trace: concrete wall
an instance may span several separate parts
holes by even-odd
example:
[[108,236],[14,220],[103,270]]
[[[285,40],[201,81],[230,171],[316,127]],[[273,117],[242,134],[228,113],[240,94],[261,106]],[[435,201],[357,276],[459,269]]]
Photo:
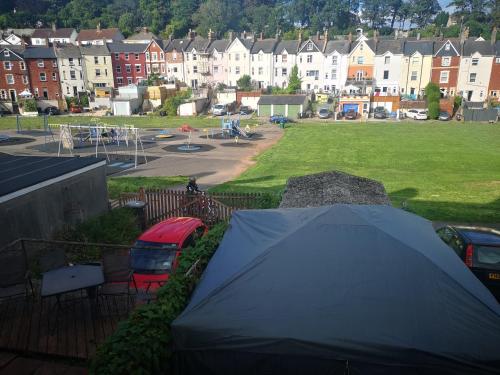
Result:
[[74,225],[107,211],[108,207],[108,200],[106,180],[106,166],[102,166],[29,193],[0,204],[0,225],[2,236],[0,236],[0,247],[21,237],[30,238],[49,238],[56,232],[69,225]]

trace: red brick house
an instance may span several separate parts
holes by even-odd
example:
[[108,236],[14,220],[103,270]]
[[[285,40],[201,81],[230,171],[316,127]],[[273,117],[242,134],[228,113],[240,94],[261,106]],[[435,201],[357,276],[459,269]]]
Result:
[[146,67],[146,59],[145,52],[149,44],[121,43],[111,43],[107,45],[111,55],[112,66],[113,68],[114,84],[115,88],[132,84],[137,84],[147,78]]
[[148,45],[145,51],[146,73],[148,77],[153,74],[157,74],[160,76],[166,76],[166,64],[165,53],[163,49],[160,45],[158,41],[152,40]]
[[58,100],[62,99],[61,86],[56,53],[52,47],[28,47],[24,52],[24,56],[27,66],[29,74],[29,79],[31,83],[32,92],[35,98],[49,100]]
[[434,51],[431,77],[431,81],[439,86],[442,96],[443,97],[454,96],[457,92],[458,77],[460,64],[461,48],[459,40],[451,39],[439,41],[434,44]]
[[21,93],[26,91],[31,92],[30,87],[29,76],[26,63],[23,56],[23,48],[6,47],[0,49],[0,100],[5,100],[15,102],[17,102]]
[[500,41],[496,41],[495,47],[496,51],[495,58],[494,56],[493,62],[489,85],[489,90],[488,90],[490,98],[500,101]]

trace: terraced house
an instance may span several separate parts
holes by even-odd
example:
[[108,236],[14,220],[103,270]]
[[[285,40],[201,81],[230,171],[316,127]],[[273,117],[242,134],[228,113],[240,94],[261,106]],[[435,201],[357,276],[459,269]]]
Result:
[[211,41],[209,39],[197,36],[195,32],[190,30],[188,34],[188,38],[189,42],[185,48],[183,53],[184,57],[185,83],[192,88],[196,89],[200,86],[207,83],[210,74],[209,57],[209,51],[208,49]]
[[457,92],[458,77],[462,46],[459,39],[447,39],[449,40],[438,41],[434,43],[434,53],[432,65],[432,70],[431,81],[439,86],[442,97],[454,96]]
[[209,57],[209,70],[210,74],[209,78],[209,82],[215,85],[221,83],[225,84],[228,80],[228,54],[225,52],[229,44],[229,39],[222,39],[214,40],[214,33],[209,31],[209,38],[211,41],[208,49]]
[[297,63],[297,52],[299,48],[300,44],[299,40],[279,40],[275,48],[274,53],[274,67],[273,86],[284,88],[288,85],[289,79],[290,74],[292,69]]
[[374,72],[374,67],[376,47],[376,40],[367,38],[367,37],[361,34],[356,41],[351,47],[348,57],[348,61],[349,65],[348,70],[345,89],[348,93],[353,93],[370,94],[372,91]]
[[134,84],[138,84],[147,78],[146,69],[146,51],[148,44],[136,43],[138,44],[116,43],[109,43],[107,46],[111,54],[111,58],[113,69],[114,83],[114,87],[119,87]]
[[0,100],[4,101],[17,102],[21,93],[31,93],[31,89],[29,79],[29,75],[23,53],[25,49],[19,46],[0,47]]
[[404,42],[398,39],[394,40],[388,39],[390,40],[378,40],[376,44],[376,54],[374,58],[374,71],[373,75],[374,79],[374,94],[378,96],[395,96],[400,94],[400,87],[401,67],[403,63],[403,54]]
[[254,42],[253,38],[248,38],[245,32],[242,37],[234,37],[234,35],[231,31],[229,35],[231,41],[226,52],[228,55],[228,81],[225,83],[230,86],[236,86],[239,79],[244,75],[251,75],[250,59],[251,49]]
[[113,69],[110,51],[106,45],[89,45],[80,47],[80,49],[84,65],[84,76],[86,79],[85,83],[87,90],[93,90],[96,88],[112,88],[115,86],[113,73]]
[[326,41],[318,33],[317,36],[304,41],[303,42],[301,36],[299,36],[299,42],[301,42],[297,55],[297,64],[300,77],[302,81],[302,90],[309,92],[317,92],[321,89],[324,75],[324,58],[323,49]]
[[251,61],[250,60],[251,75],[258,89],[264,89],[273,85],[274,57],[274,51],[279,41],[279,37],[277,34],[276,39],[263,39],[262,34],[261,34],[259,39],[254,41],[250,51]]
[[71,46],[66,46],[56,48],[56,53],[60,78],[62,95],[70,97],[77,97],[86,90],[86,83],[85,70],[81,52],[79,47],[75,46]]
[[169,81],[176,81],[183,82],[187,83],[186,78],[184,66],[184,51],[189,43],[189,39],[175,39],[171,38],[163,42],[165,54],[166,64],[166,76]]
[[403,52],[404,56],[402,60],[401,70],[400,91],[403,96],[410,99],[415,99],[423,97],[425,88],[430,81],[432,68],[434,44],[433,40],[419,40],[419,36],[416,40],[406,40],[404,44],[404,48]]
[[57,58],[54,48],[50,47],[27,47],[24,52],[24,56],[29,74],[29,78],[33,92],[32,92],[35,98],[54,101],[58,101],[62,99],[61,86]]

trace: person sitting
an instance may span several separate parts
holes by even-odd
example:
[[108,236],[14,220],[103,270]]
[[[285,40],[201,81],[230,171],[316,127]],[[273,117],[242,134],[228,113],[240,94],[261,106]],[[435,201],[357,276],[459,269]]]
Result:
[[189,194],[195,194],[200,192],[200,191],[196,182],[196,178],[194,177],[190,177],[189,180],[188,184],[186,187],[186,189]]

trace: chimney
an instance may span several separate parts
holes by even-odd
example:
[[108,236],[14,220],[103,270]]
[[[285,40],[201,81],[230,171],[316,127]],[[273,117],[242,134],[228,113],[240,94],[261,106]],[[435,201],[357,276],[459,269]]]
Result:
[[143,32],[147,33],[148,31],[148,27],[143,27]]
[[195,37],[195,35],[194,31],[191,30],[193,29],[189,29],[188,35],[188,39],[191,41],[193,41]]
[[400,30],[396,29],[394,31],[394,39],[397,40],[398,39],[398,35],[399,31]]
[[322,50],[323,54],[325,52],[328,41],[328,29],[325,29],[324,34],[324,41]]
[[57,30],[56,25],[53,21],[52,26],[52,30],[55,32]]
[[376,30],[374,30],[373,37],[375,44],[378,42],[378,31]]
[[260,32],[260,38],[259,38],[262,42],[263,38],[263,32]]
[[246,39],[247,37],[247,33],[244,29],[243,34],[243,39]]
[[419,40],[421,39],[421,34],[419,33],[417,33],[416,39]]
[[467,40],[469,37],[469,27],[465,27],[463,34],[464,34],[464,40]]
[[173,34],[170,34],[168,38],[170,42],[171,41],[173,40]]
[[495,26],[492,31],[491,36],[491,45],[495,45],[496,41],[497,29],[497,27]]
[[228,35],[230,42],[234,40],[234,33],[233,31],[229,31]]
[[213,41],[213,33],[211,29],[211,27],[208,32],[208,39],[209,43]]
[[302,32],[300,29],[298,37],[299,47],[302,43]]
[[349,32],[348,36],[348,40],[351,44],[352,40],[352,32]]
[[100,21],[97,25],[97,32],[100,32],[101,30],[101,25]]
[[444,35],[442,31],[440,31],[439,39],[442,41],[444,40]]
[[320,33],[318,30],[316,34],[316,39],[319,40],[320,40]]

